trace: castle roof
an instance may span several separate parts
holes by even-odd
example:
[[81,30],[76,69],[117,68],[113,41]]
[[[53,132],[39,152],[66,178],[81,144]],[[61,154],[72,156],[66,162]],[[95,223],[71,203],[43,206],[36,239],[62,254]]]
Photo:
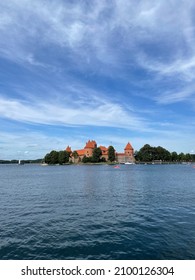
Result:
[[85,155],[85,149],[79,149],[81,150],[76,150],[76,151],[78,154],[78,156],[82,156]]
[[72,152],[71,149],[72,148],[68,145],[66,149],[67,152]]
[[109,149],[104,146],[100,146],[98,147],[102,150],[107,150]]
[[133,148],[129,142],[128,142],[124,150],[133,150]]
[[108,153],[108,148],[107,148],[104,146],[99,146],[100,150],[101,148],[102,154],[103,155],[107,155]]
[[93,141],[88,140],[88,143],[87,141],[86,145],[84,149],[89,148],[93,149],[96,148],[97,144],[96,145],[96,141],[92,140]]

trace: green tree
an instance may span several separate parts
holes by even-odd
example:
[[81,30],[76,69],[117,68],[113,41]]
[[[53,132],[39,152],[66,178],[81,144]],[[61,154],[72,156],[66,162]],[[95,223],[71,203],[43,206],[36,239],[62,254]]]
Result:
[[44,158],[44,162],[48,164],[51,164],[51,157],[50,153],[47,153]]
[[85,163],[93,162],[92,161],[92,157],[87,157],[85,154],[83,158],[82,157],[82,162]]
[[156,147],[158,148],[154,148],[155,153],[155,157],[154,159],[160,160],[167,161],[171,160],[171,155],[169,151],[164,148],[160,146]]
[[108,149],[108,160],[112,162],[115,161],[116,157],[115,154],[115,150],[113,146],[109,146]]
[[153,146],[152,148],[149,144],[145,144],[140,150],[137,154],[137,156],[136,154],[137,160],[141,161],[148,162],[153,160],[153,155],[154,151]]
[[153,147],[148,144],[146,144],[137,152],[135,156],[136,158],[136,160],[141,161],[148,162],[156,160],[160,160],[167,161],[171,160],[171,155],[169,151],[164,148],[160,146],[156,147]]
[[179,161],[185,161],[186,159],[185,154],[183,153],[181,153],[178,155]]
[[100,160],[100,159],[102,155],[102,152],[100,148],[94,148],[92,156],[92,162],[96,163],[101,161]]
[[78,160],[78,156],[79,156],[77,152],[78,151],[73,151],[72,156],[74,159],[74,163],[77,158]]
[[58,156],[58,161],[60,165],[61,163],[61,165],[69,162],[69,152],[65,151],[59,151]]
[[51,160],[50,164],[58,164],[59,163],[58,160],[58,155],[60,153],[54,150],[50,152]]
[[192,161],[195,162],[195,154],[191,154]]
[[101,160],[101,162],[106,162],[106,158],[104,157],[102,157]]
[[187,162],[192,161],[192,157],[191,154],[188,153],[185,155],[186,159]]
[[58,152],[54,150],[49,153],[47,154],[46,155],[44,158],[45,163],[50,164],[57,164],[58,162]]
[[178,156],[177,151],[176,153],[175,151],[171,153],[171,160],[175,162],[178,160]]

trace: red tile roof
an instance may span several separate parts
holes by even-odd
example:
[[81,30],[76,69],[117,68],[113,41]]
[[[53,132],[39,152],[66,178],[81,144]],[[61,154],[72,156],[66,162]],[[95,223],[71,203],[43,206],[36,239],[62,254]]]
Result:
[[105,151],[109,149],[104,146],[100,146],[98,147],[102,150],[106,150]]
[[128,143],[125,148],[124,150],[133,150],[133,148],[129,142]]
[[85,155],[85,149],[80,149],[82,150],[76,150],[76,151],[78,154],[78,156],[81,156]]
[[92,141],[88,140],[88,142],[86,144],[85,149],[88,148],[94,149],[97,145],[95,141],[93,139]]
[[101,148],[102,154],[103,155],[107,155],[108,153],[108,148],[107,148],[104,146],[99,146],[100,150]]

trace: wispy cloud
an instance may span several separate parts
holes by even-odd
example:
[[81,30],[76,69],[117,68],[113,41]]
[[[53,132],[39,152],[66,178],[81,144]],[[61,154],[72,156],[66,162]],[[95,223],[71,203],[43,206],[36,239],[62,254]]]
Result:
[[92,96],[88,102],[79,102],[79,103],[75,100],[70,101],[69,99],[63,98],[63,105],[59,100],[55,102],[50,100],[46,101],[45,100],[39,101],[35,103],[29,103],[26,101],[10,99],[0,98],[0,116],[17,121],[24,122],[55,125],[74,126],[80,125],[81,126],[101,126],[106,127],[106,126],[127,128],[135,130],[139,129],[144,129],[145,127],[144,121],[135,114],[126,111],[119,105],[107,100],[100,100]]
[[183,89],[176,89],[168,91],[166,91],[162,94],[156,97],[156,101],[160,104],[169,104],[186,101],[190,102],[192,104],[193,101],[195,96],[195,88],[193,84],[191,87],[187,86]]
[[[44,1],[28,1],[24,0],[18,1],[12,0],[7,3],[2,3],[0,27],[0,31],[1,44],[0,51],[1,55],[15,61],[34,62],[37,54],[37,50],[40,46],[44,49],[49,44],[53,45],[65,50],[70,50],[79,56],[82,48],[83,57],[89,56],[89,48],[92,44],[94,50],[97,39],[101,37],[100,31],[103,30],[98,19],[105,6],[105,2],[94,1],[94,7],[89,5],[87,10],[85,3],[81,2],[72,4],[67,2],[59,1],[56,6],[56,1],[50,1],[49,5]],[[33,54],[33,60],[28,58]],[[87,49],[82,47],[88,45]]]
[[[125,138],[125,130],[134,134],[135,140],[141,143],[136,136],[146,140],[149,132],[151,138],[161,134],[163,141],[171,137],[171,130],[174,136],[179,138],[179,132],[188,123],[192,123],[194,98],[195,66],[195,17],[193,12],[195,8],[195,4],[192,0],[181,1],[175,0],[167,1],[161,0],[155,1],[145,0],[141,1],[125,0],[119,0],[67,1],[11,0],[9,1],[0,1],[0,63],[3,70],[0,74],[0,86],[0,117],[15,121],[21,124],[42,124],[45,128],[49,125],[64,127],[87,127],[124,129],[121,133]],[[188,102],[190,114],[186,116],[179,106],[183,102]],[[179,114],[181,123],[177,127],[177,118]],[[171,108],[171,117],[166,108]],[[30,150],[25,147],[24,152]]]
[[87,5],[85,1],[80,1],[76,3],[57,1],[50,1],[50,3],[43,1],[12,0],[1,5],[0,38],[1,39],[0,50],[1,55],[14,60],[29,63],[35,66],[45,65],[46,59],[38,51],[42,48],[43,50],[50,45],[50,49],[55,46],[61,49],[62,53],[68,51],[68,55],[78,68],[78,60],[80,66],[92,68],[101,66],[98,64],[108,65],[120,70],[126,68],[130,71],[129,65],[136,60],[139,66],[162,75],[180,74],[187,79],[193,79],[195,60],[194,34],[193,17],[192,11],[194,7],[192,1],[185,1],[179,5],[175,0],[170,3],[160,0],[155,3],[147,0],[139,2],[119,0],[111,1],[93,1],[93,3]]

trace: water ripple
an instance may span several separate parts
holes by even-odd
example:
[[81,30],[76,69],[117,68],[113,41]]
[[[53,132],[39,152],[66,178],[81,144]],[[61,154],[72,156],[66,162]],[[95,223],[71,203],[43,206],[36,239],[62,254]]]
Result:
[[0,190],[1,194],[0,201],[0,259],[195,259],[195,227],[194,223],[195,217],[195,173],[193,169],[181,166],[121,166],[120,170],[115,170],[110,166],[65,166],[44,167],[33,165],[26,165],[22,166],[0,166]]

